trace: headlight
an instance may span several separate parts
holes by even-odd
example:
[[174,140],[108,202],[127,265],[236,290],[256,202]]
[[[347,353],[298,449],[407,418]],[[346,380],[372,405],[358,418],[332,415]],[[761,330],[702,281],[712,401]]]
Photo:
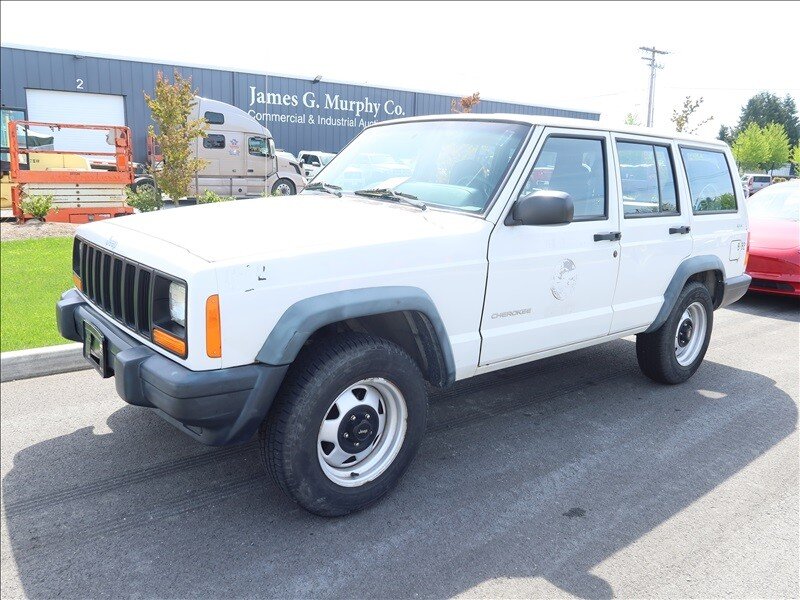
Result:
[[170,284],[168,293],[169,299],[169,309],[170,317],[174,322],[182,327],[186,328],[186,288],[184,284],[172,281]]

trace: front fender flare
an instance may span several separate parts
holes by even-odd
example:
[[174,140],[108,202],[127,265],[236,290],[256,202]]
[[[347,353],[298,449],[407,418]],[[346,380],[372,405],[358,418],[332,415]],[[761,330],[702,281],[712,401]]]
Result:
[[424,314],[432,325],[437,336],[445,366],[448,385],[455,380],[455,365],[452,349],[444,323],[430,296],[422,289],[409,286],[387,286],[333,292],[300,300],[288,308],[273,328],[256,357],[256,361],[270,365],[287,365],[294,361],[304,344],[313,333],[324,326],[349,319],[401,311],[418,311]]

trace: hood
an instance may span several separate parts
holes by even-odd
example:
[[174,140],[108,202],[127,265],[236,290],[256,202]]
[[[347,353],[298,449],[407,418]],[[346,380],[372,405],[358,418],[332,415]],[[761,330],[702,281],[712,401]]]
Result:
[[215,262],[253,256],[266,257],[283,257],[326,252],[343,249],[475,232],[485,226],[483,219],[435,210],[422,211],[417,208],[390,202],[357,197],[314,194],[241,200],[164,210],[121,217],[101,223],[137,232],[174,244],[207,261]]
[[751,217],[749,221],[750,225],[750,249],[769,249],[782,250],[795,248],[800,246],[800,223],[796,221],[780,219],[768,219]]

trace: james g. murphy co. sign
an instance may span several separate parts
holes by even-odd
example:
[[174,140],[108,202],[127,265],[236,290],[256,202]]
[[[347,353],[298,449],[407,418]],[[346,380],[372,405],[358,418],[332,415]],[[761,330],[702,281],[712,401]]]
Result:
[[[402,105],[391,99],[380,102],[371,100],[368,95],[356,100],[344,98],[342,94],[324,93],[320,99],[315,91],[308,91],[302,94],[283,94],[272,92],[259,91],[256,86],[249,86],[249,114],[260,122],[276,122],[334,126],[365,127],[377,121],[381,118],[394,118],[404,116],[406,112]],[[301,112],[282,114],[267,110],[270,106],[280,107],[299,108]],[[332,115],[323,116],[318,113],[323,110],[348,114],[340,117]]]

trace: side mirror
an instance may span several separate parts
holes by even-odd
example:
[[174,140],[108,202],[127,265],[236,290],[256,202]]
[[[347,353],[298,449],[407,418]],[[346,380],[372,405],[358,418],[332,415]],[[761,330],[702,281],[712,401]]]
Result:
[[570,195],[566,192],[546,190],[541,190],[520,198],[515,202],[504,223],[509,226],[524,225],[548,225],[567,224],[573,221],[574,207]]

